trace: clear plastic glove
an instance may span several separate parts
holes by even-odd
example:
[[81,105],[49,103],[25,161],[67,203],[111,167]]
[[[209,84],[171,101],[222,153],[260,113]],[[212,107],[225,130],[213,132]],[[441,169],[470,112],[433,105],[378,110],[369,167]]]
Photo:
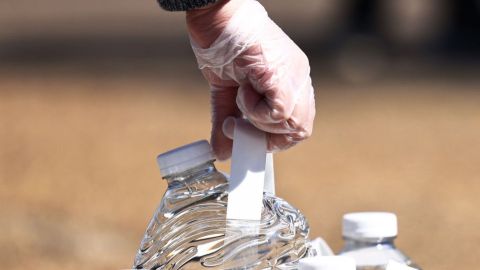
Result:
[[309,137],[312,132],[315,111],[314,92],[310,75],[310,68],[307,56],[268,16],[262,5],[254,0],[232,0],[221,2],[212,7],[187,13],[187,20],[192,46],[200,68],[209,83],[211,90],[212,120],[212,131],[211,144],[218,158],[224,160],[230,157],[232,144],[231,140],[234,122],[230,117],[245,117],[254,125],[267,133],[269,151],[276,151],[286,149]]

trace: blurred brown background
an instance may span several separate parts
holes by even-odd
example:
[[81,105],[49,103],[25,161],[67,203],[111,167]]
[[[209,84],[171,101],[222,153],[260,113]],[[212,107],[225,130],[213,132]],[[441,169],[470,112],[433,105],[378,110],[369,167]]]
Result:
[[[0,259],[3,269],[117,269],[130,267],[145,228],[165,189],[155,162],[157,153],[210,136],[208,87],[198,71],[188,44],[182,13],[163,13],[154,1],[105,0],[101,1],[45,1],[3,0],[0,5]],[[347,211],[384,210],[398,213],[400,230],[398,245],[425,269],[478,269],[480,241],[480,182],[480,15],[480,1],[404,0],[310,0],[282,1],[264,0],[267,10],[310,56],[317,101],[317,118],[313,138],[293,149],[276,155],[277,193],[303,211],[309,219],[312,237],[323,236],[337,252],[341,246],[341,216]],[[218,165],[228,172],[228,163]]]

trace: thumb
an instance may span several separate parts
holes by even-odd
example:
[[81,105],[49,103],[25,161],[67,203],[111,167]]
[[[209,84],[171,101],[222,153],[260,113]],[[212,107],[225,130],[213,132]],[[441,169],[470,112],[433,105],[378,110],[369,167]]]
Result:
[[232,140],[234,139],[234,134],[235,124],[236,118],[232,116],[226,118],[223,123],[223,132],[225,136]]
[[225,160],[231,157],[232,144],[232,140],[225,135],[223,131],[223,125],[226,119],[230,117],[239,117],[241,113],[236,105],[237,87],[232,86],[226,87],[218,87],[212,86],[211,91],[212,124],[211,139],[211,144],[214,152],[218,160]]

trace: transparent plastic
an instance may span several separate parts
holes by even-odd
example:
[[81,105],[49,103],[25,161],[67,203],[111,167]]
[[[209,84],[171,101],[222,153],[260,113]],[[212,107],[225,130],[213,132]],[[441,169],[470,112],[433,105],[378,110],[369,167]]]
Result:
[[394,241],[395,237],[377,238],[356,238],[344,237],[345,243],[343,250],[338,255],[351,257],[355,259],[357,266],[356,270],[385,270],[388,264],[389,260],[393,260],[419,270],[422,269],[417,265],[394,245]]
[[285,201],[270,194],[264,193],[262,217],[260,222],[246,221],[226,221],[226,214],[228,195],[228,182],[226,176],[215,169],[213,161],[211,161],[181,173],[164,177],[168,182],[168,188],[146,231],[135,259],[133,268],[138,269],[257,269],[296,269],[297,261],[308,254],[307,239],[309,228],[307,221],[301,213]]

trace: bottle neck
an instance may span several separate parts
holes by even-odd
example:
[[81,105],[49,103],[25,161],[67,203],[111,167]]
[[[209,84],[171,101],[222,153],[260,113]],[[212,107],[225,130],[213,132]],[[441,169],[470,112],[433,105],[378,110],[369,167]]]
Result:
[[217,172],[217,171],[214,165],[214,160],[211,160],[192,168],[185,171],[165,176],[164,179],[167,181],[169,189],[170,188],[174,187],[180,184],[182,185],[194,179],[202,178],[202,176],[212,173]]
[[359,238],[361,237],[356,238],[343,236],[345,245],[344,247],[344,251],[348,251],[357,249],[370,247],[385,248],[395,248],[394,241],[396,237],[390,237],[368,238]]

